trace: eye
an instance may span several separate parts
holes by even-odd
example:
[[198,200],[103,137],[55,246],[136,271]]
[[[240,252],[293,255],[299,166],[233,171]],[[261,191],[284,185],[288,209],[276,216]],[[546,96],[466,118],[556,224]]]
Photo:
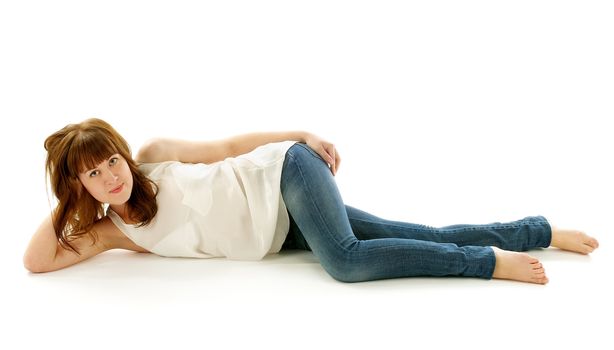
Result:
[[89,174],[89,177],[94,177],[98,175],[99,171],[97,170],[93,171]]
[[120,160],[116,157],[114,157],[109,160],[109,165],[113,166],[114,165]]

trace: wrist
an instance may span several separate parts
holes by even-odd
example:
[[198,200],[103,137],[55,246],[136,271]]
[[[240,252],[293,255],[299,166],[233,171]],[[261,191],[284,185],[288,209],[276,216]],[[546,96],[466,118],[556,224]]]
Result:
[[310,133],[306,131],[302,131],[298,134],[300,135],[297,141],[307,144],[310,137],[311,137],[311,133]]

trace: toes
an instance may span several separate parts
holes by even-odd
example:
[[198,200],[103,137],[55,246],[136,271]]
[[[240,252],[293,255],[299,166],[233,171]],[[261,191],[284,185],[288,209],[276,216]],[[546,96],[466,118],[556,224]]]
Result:
[[534,283],[541,284],[545,284],[549,282],[548,278],[544,276],[542,277],[536,277],[532,278],[532,282]]
[[590,246],[595,249],[596,248],[599,246],[598,242],[595,238],[591,237],[584,232],[580,231],[578,233],[581,238],[580,238],[583,242],[585,244]]
[[585,243],[584,244],[583,243],[578,251],[578,252],[586,255],[594,251],[595,249],[595,248]]
[[544,273],[543,275],[537,276],[537,279],[541,281],[543,283],[547,283],[548,281],[548,279]]

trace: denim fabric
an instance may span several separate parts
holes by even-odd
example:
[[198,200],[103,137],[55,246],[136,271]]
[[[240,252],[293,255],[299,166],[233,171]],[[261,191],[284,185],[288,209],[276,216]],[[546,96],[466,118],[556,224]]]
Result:
[[477,225],[455,225],[438,228],[422,225],[396,221],[385,220],[344,204],[330,170],[322,158],[305,144],[297,143],[288,150],[284,163],[281,182],[282,195],[291,219],[290,231],[282,249],[304,249],[313,251],[323,267],[334,279],[345,282],[354,282],[413,276],[467,276],[491,279],[495,265],[495,256],[491,246],[495,246],[508,250],[522,251],[538,247],[548,247],[551,239],[551,229],[547,220],[542,216],[527,217],[518,221]]

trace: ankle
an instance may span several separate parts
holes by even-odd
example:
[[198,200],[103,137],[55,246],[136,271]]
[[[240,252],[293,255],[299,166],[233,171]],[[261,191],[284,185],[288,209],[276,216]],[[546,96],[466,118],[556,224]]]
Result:
[[556,227],[552,225],[551,226],[551,241],[550,246],[556,246],[560,244],[560,240],[559,229]]

